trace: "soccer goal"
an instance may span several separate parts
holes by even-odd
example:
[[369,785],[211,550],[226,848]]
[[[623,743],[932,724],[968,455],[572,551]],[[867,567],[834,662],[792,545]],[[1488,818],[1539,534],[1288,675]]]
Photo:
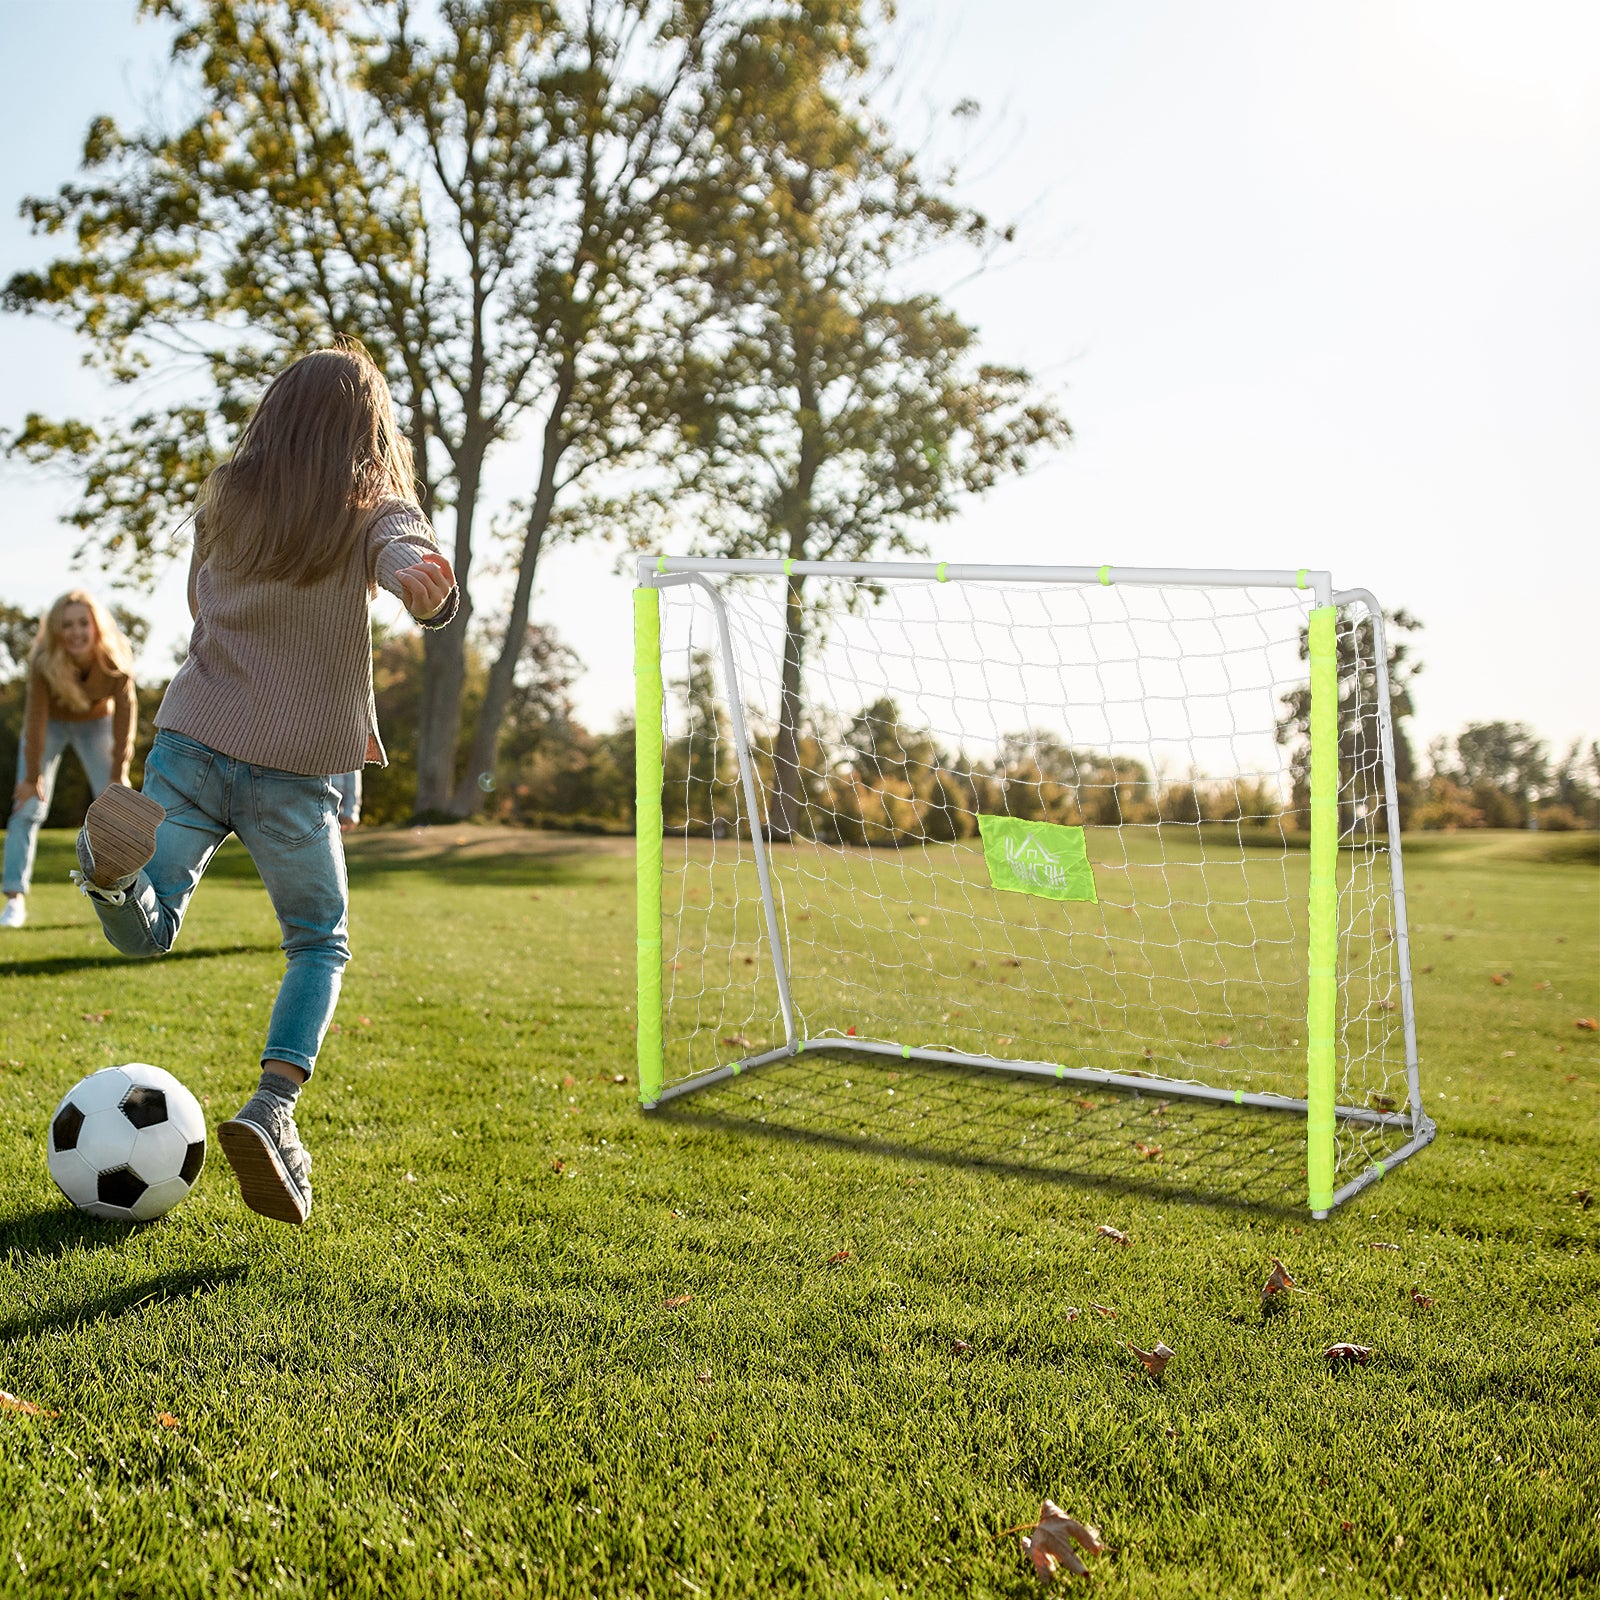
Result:
[[639,1094],[646,1107],[807,1051],[840,1051],[1041,1076],[1144,1096],[1185,1097],[1301,1118],[1310,1211],[1320,1218],[1433,1138],[1420,1098],[1383,612],[1366,590],[1334,591],[1328,573],[656,558],[641,559],[636,597]]

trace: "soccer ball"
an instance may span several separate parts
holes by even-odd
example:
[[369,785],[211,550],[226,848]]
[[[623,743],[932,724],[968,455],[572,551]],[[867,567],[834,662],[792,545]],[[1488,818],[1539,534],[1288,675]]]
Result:
[[187,1195],[201,1173],[206,1153],[205,1119],[196,1097],[168,1072],[148,1064],[134,1063],[99,1070],[82,1079],[62,1100],[50,1122],[48,1165],[53,1180],[74,1205],[97,1218],[120,1221],[150,1221],[167,1213]]

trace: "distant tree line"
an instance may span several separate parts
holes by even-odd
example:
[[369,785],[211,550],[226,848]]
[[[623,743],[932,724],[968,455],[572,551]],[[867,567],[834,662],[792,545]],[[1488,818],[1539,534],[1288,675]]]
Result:
[[[1125,754],[1075,747],[1049,728],[1017,729],[980,754],[947,748],[930,731],[906,719],[894,699],[878,698],[847,719],[803,718],[795,741],[788,832],[854,846],[957,839],[974,835],[979,812],[1072,824],[1219,824],[1300,832],[1307,826],[1297,750],[1299,691],[1288,695],[1279,741],[1291,748],[1289,795],[1270,782],[1239,776],[1161,773]],[[601,732],[585,726],[573,702],[583,663],[553,628],[530,624],[523,633],[495,767],[479,780],[483,815],[513,825],[627,832],[633,827],[635,731],[628,715]],[[1431,830],[1538,827],[1547,830],[1600,829],[1600,741],[1575,742],[1557,759],[1525,723],[1477,722],[1429,746],[1426,770],[1401,765],[1400,800],[1403,826]],[[670,830],[707,835],[732,830],[746,816],[729,722],[708,655],[695,655],[685,678],[673,686],[680,732],[664,748],[664,821]],[[417,788],[418,709],[425,678],[424,644],[415,631],[379,632],[374,649],[374,687],[390,765],[365,769],[364,824],[391,827],[412,819]],[[26,679],[26,658],[38,618],[0,602],[0,770],[14,770]],[[764,805],[771,805],[786,754],[781,727],[752,727],[752,755]],[[75,761],[63,762],[48,826],[75,826],[88,803],[87,785]],[[475,634],[468,639],[464,704],[483,693],[502,642]],[[137,782],[166,681],[141,681],[134,775]],[[1377,735],[1350,711],[1342,735],[1344,770],[1366,762]],[[137,647],[149,636],[145,620],[119,607],[118,620]],[[1402,717],[1397,728],[1397,752],[1409,749]],[[1376,807],[1364,820],[1374,829],[1385,824]]]

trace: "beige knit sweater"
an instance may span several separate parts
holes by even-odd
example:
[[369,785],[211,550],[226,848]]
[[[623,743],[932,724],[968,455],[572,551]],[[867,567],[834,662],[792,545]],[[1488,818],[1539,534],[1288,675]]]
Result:
[[[379,738],[373,692],[370,606],[379,586],[400,596],[395,573],[437,548],[429,524],[415,506],[389,500],[378,507],[364,535],[364,561],[308,587],[230,571],[197,555],[191,564],[188,592],[193,624],[189,653],[169,685],[155,720],[156,726],[188,736],[224,754],[252,764],[307,775],[329,775],[352,770],[369,761],[388,764]],[[442,609],[424,626],[445,627],[457,613],[460,592],[454,589]]]

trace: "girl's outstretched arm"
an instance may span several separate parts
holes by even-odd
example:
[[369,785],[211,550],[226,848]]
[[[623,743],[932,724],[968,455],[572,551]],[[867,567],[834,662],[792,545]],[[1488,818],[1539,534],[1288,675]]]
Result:
[[376,583],[398,597],[413,617],[426,628],[446,627],[458,612],[460,596],[451,564],[439,551],[430,525],[415,506],[391,501],[392,508],[376,517],[368,533],[370,570]]

